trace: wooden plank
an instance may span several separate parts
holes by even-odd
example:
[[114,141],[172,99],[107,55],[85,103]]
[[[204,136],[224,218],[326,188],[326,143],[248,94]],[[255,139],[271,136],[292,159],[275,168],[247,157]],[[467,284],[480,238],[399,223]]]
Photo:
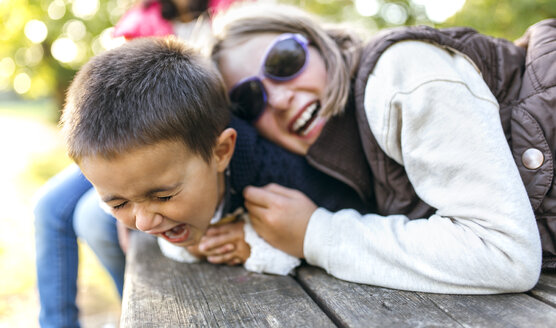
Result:
[[556,307],[556,273],[545,273],[541,275],[538,283],[533,290],[529,292],[532,296],[546,303]]
[[131,238],[127,258],[124,292],[122,306],[121,327],[235,327],[239,326],[276,327],[297,327],[302,326],[331,327],[335,325],[329,319],[302,289],[292,277],[256,274],[248,272],[241,267],[233,267],[213,265],[207,263],[191,264],[179,263],[166,258],[161,254],[154,238],[139,232],[131,233]]
[[347,282],[335,278],[327,274],[323,270],[308,266],[303,266],[297,270],[297,279],[313,297],[316,302],[325,310],[338,326],[345,327],[413,327],[426,326],[457,327],[461,326],[432,302],[418,293],[401,291]]
[[556,327],[556,308],[524,294],[489,295],[477,296],[432,294],[401,291],[346,282],[334,278],[328,275],[322,270],[308,266],[304,266],[298,269],[297,277],[300,282],[319,304],[339,326],[348,327],[382,327],[389,326],[404,327],[427,326],[456,327]]
[[480,327],[548,327],[556,327],[556,308],[527,295],[525,292],[518,294],[486,295],[479,296],[449,295],[430,294],[430,299],[435,302],[438,306],[453,317],[457,321],[463,323],[467,326]]

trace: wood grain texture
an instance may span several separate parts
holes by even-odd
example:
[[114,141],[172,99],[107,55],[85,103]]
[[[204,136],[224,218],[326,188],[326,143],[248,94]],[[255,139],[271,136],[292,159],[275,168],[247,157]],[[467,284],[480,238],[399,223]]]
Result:
[[478,296],[433,294],[409,292],[352,283],[339,280],[327,275],[323,270],[308,266],[304,266],[298,269],[297,278],[323,310],[335,321],[338,326],[347,327],[486,327],[556,327],[556,308],[524,293],[520,294],[490,295]]
[[556,308],[556,273],[546,273],[541,275],[538,283],[534,289],[529,292],[532,296]]
[[530,296],[525,293],[517,294],[485,295],[478,296],[458,295],[449,295],[429,294],[428,297],[453,318],[466,326],[477,327],[498,327],[502,328],[509,327],[556,327],[556,308],[553,307]]
[[206,263],[192,264],[179,263],[166,258],[161,254],[155,239],[143,233],[136,232],[131,234],[130,246],[128,250],[126,272],[122,308],[121,327],[284,327],[333,327],[334,325],[297,283],[294,279],[288,276],[278,276],[249,273],[241,267],[218,266]]

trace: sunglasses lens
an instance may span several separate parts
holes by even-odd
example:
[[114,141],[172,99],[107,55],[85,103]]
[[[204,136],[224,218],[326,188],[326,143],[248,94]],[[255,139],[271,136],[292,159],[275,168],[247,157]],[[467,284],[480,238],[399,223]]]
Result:
[[[303,70],[307,59],[307,41],[302,35],[284,34],[274,43],[266,54],[262,68],[264,76],[277,81],[286,81],[292,79]],[[232,112],[237,116],[248,121],[252,122],[256,121],[265,109],[267,102],[267,96],[266,91],[259,76],[255,76],[242,81],[233,87],[229,94],[232,105]]]
[[238,85],[231,90],[229,95],[232,103],[233,104],[232,111],[236,116],[251,122],[255,121],[263,111],[266,105],[266,95],[261,81],[257,79],[253,79],[244,82]]
[[264,65],[264,73],[273,78],[281,79],[286,78],[290,78],[300,72],[305,64],[306,58],[306,51],[303,45],[293,38],[289,38],[277,42],[270,50],[267,55]]

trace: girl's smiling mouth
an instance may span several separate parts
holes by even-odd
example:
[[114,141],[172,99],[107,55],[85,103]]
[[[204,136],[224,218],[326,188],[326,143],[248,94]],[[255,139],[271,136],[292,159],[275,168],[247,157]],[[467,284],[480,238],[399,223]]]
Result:
[[320,108],[320,104],[317,100],[307,106],[296,115],[289,125],[289,132],[303,137],[308,135],[311,130],[319,123],[318,115]]

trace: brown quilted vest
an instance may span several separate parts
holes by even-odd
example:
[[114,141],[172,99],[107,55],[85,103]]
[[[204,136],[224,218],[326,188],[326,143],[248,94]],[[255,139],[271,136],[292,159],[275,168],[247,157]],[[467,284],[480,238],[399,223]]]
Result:
[[436,210],[421,200],[415,192],[404,169],[381,150],[370,130],[364,110],[364,92],[368,77],[382,53],[391,45],[402,40],[422,40],[463,53],[475,63],[500,106],[500,115],[505,134],[535,212],[543,248],[543,269],[556,269],[556,192],[554,174],[555,170],[553,161],[556,147],[556,19],[543,21],[531,27],[524,36],[514,44],[505,40],[482,35],[469,28],[451,28],[439,30],[424,26],[387,30],[374,37],[364,49],[358,72],[355,78],[352,97],[343,114],[330,120],[323,130],[320,137],[310,149],[307,158],[312,165],[324,172],[346,183],[356,190],[361,198],[370,203],[376,199],[379,215],[404,214],[411,218],[429,217]]

